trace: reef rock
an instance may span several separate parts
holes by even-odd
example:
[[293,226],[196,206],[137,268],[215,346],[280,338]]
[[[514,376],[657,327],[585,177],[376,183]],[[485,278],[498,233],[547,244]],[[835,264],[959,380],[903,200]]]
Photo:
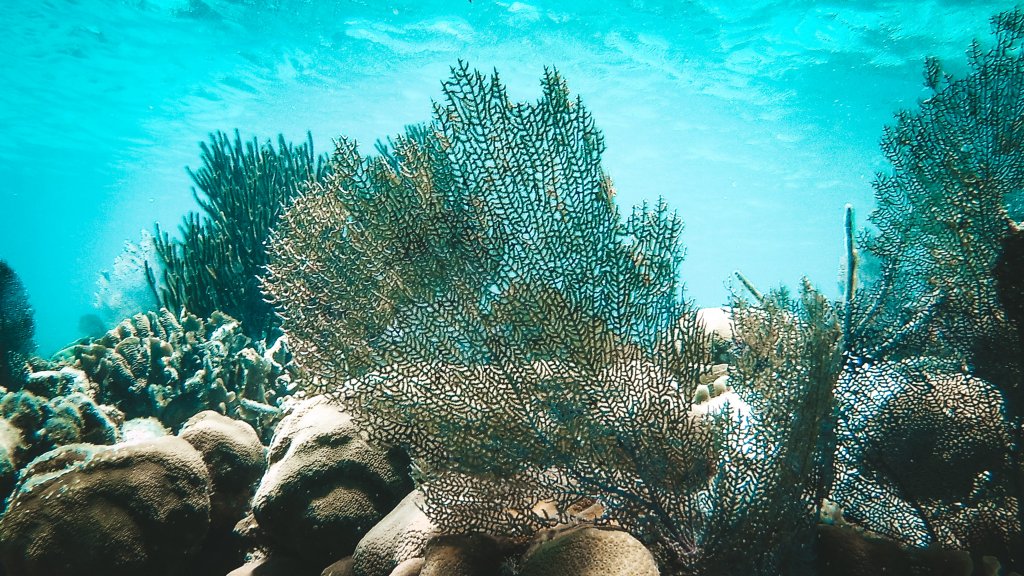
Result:
[[652,554],[640,541],[624,531],[591,527],[582,527],[568,530],[538,545],[527,555],[520,572],[520,576],[562,576],[566,575],[581,576],[659,576],[659,569]]
[[253,501],[253,513],[263,532],[280,548],[321,569],[337,559],[351,554],[362,537],[388,513],[411,488],[411,482],[406,473],[407,458],[397,451],[386,452],[370,446],[360,438],[359,432],[349,416],[323,398],[314,398],[299,405],[279,425],[270,448],[270,468],[263,478]]
[[406,560],[423,556],[426,543],[429,539],[437,534],[437,528],[421,510],[423,503],[423,493],[415,489],[361,539],[353,552],[353,575],[358,576],[389,576],[396,567]]
[[[468,533],[457,535],[447,535],[434,538],[428,543],[419,576],[478,576],[500,574],[502,565],[510,555],[511,549],[506,543],[492,536],[481,533]],[[565,572],[558,575],[573,574],[570,572]]]
[[212,411],[204,411],[192,417],[183,427],[178,435],[201,453],[212,481],[211,508],[211,526],[230,529],[247,514],[256,486],[266,467],[266,453],[254,429],[248,423],[232,419]]
[[198,550],[208,529],[210,479],[200,454],[185,441],[172,436],[143,443],[106,447],[80,444],[65,446],[42,456],[26,466],[6,513],[0,521],[0,560],[10,576],[143,575],[183,575],[191,556]]

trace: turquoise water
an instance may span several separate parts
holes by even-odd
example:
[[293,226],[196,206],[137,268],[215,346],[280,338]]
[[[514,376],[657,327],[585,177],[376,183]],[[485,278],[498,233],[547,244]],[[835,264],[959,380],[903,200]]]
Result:
[[871,206],[873,173],[885,169],[876,141],[896,110],[913,106],[922,93],[922,61],[935,54],[957,71],[970,40],[987,36],[990,15],[1013,6],[1001,2],[897,1],[881,2],[496,2],[487,0],[406,2],[220,1],[7,0],[0,17],[0,256],[20,274],[36,310],[38,351],[48,354],[79,335],[79,317],[92,311],[97,278],[111,267],[126,241],[136,241],[157,222],[172,230],[195,205],[185,167],[198,165],[198,142],[218,128],[268,138],[280,133],[299,142],[308,129],[321,152],[340,134],[356,137],[369,152],[375,140],[399,132],[405,124],[427,120],[449,67],[461,59],[482,70],[498,69],[515,99],[535,99],[544,66],[556,66],[593,113],[608,142],[605,163],[624,207],[663,195],[684,219],[687,256],[683,272],[690,297],[705,307],[724,303],[730,272],[739,268],[758,285],[794,284],[803,274],[834,295],[842,245],[842,209],[850,201],[866,216]]

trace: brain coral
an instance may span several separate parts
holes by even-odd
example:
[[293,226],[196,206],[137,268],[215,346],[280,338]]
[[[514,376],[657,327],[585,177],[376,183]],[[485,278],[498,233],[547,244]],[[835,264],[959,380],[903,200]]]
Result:
[[69,576],[99,574],[110,576],[147,574],[172,576],[186,573],[187,564],[202,542],[208,529],[210,508],[210,479],[200,454],[181,438],[165,437],[148,442],[112,447],[69,445],[46,454],[27,466],[0,524],[0,559],[9,576]]

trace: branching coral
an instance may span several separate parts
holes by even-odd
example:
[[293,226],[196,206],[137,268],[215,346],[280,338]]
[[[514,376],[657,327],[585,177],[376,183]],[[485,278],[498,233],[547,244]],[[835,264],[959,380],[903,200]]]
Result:
[[74,362],[96,386],[96,397],[102,403],[118,406],[128,418],[155,416],[170,428],[176,429],[197,412],[209,409],[247,421],[267,439],[281,414],[279,405],[294,389],[288,364],[290,357],[282,339],[267,349],[242,334],[238,321],[218,312],[205,320],[187,313],[178,318],[164,310],[139,315],[124,321],[104,336],[91,343],[77,346],[73,349]]
[[239,319],[246,334],[257,339],[267,338],[279,322],[260,291],[258,278],[267,262],[265,241],[284,208],[308,181],[322,179],[327,171],[326,158],[314,156],[311,138],[303,145],[293,146],[279,136],[277,149],[269,142],[261,144],[255,139],[244,144],[236,131],[233,141],[225,133],[210,134],[210,142],[201,144],[203,167],[190,174],[197,188],[192,190],[203,212],[189,214],[180,228],[182,239],[173,239],[158,227],[154,241],[158,261],[146,263],[148,281],[161,305],[178,313],[184,309],[203,317],[221,311]]

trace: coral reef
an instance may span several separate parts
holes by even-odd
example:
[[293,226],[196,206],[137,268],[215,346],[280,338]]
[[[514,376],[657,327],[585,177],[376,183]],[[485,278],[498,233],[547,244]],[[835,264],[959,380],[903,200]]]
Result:
[[284,208],[309,181],[320,181],[327,175],[326,157],[314,155],[311,136],[302,145],[294,146],[279,135],[277,149],[269,141],[261,145],[257,139],[243,143],[237,130],[233,139],[221,132],[211,134],[209,143],[201,143],[202,167],[190,174],[195,185],[193,192],[203,214],[190,213],[181,226],[181,239],[174,239],[157,227],[154,242],[157,259],[146,263],[148,281],[161,306],[176,312],[186,309],[200,316],[209,316],[218,311],[231,315],[241,322],[243,332],[255,339],[272,338],[278,322],[271,305],[265,302],[257,280],[267,262],[265,242]]
[[[604,143],[589,113],[554,70],[545,73],[538,102],[512,103],[499,79],[455,66],[429,124],[411,127],[367,156],[342,137],[329,164],[305,146],[258,144],[216,133],[203,148],[204,167],[192,175],[205,216],[190,215],[180,241],[158,236],[147,280],[167,310],[135,315],[104,335],[68,349],[55,363],[29,362],[32,315],[19,282],[0,264],[0,498],[11,494],[0,521],[0,559],[9,574],[189,573],[230,574],[335,574],[348,576],[610,574],[992,574],[1024,568],[1024,273],[1024,10],[997,15],[993,46],[973,45],[966,75],[956,79],[932,59],[925,64],[929,96],[916,111],[901,112],[881,142],[893,171],[876,179],[875,230],[856,237],[852,208],[846,209],[846,263],[841,302],[831,302],[809,284],[762,293],[740,275],[752,298],[734,297],[727,308],[695,310],[682,297],[680,221],[661,203],[620,216],[601,162]],[[252,339],[276,333],[281,318],[287,335],[270,344]],[[869,281],[860,276],[865,258],[878,268]],[[243,558],[243,539],[257,546]]]
[[290,356],[284,339],[279,339],[269,348],[261,342],[254,343],[242,333],[239,322],[217,311],[205,320],[186,312],[177,317],[165,310],[137,315],[124,321],[101,338],[89,343],[76,346],[70,351],[75,363],[96,386],[95,396],[100,402],[117,406],[128,418],[155,417],[174,431],[194,415],[204,410],[213,410],[248,422],[267,440],[272,433],[273,426],[281,416],[281,405],[290,395],[294,388],[288,364]]
[[32,309],[29,304],[27,294],[19,278],[7,263],[0,259],[0,388],[19,389],[28,372],[27,361],[35,346],[33,340],[35,327]]

